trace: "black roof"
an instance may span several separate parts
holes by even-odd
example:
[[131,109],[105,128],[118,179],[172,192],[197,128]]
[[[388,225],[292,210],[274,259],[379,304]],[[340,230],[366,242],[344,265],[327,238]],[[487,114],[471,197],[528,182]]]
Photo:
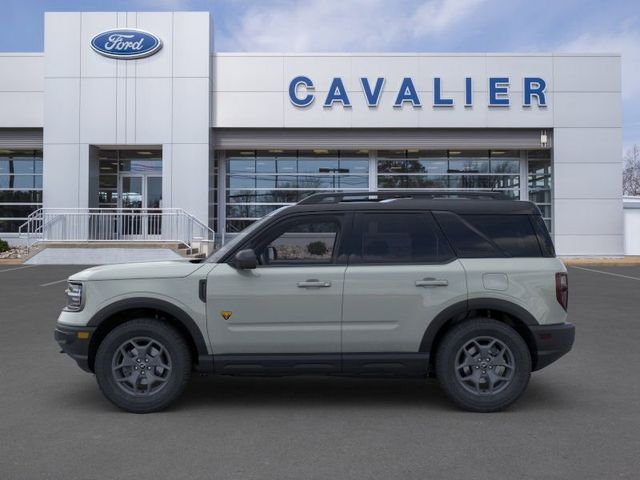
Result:
[[498,192],[464,191],[389,191],[377,192],[359,191],[320,193],[309,196],[286,210],[287,213],[312,211],[399,210],[419,210],[448,211],[463,214],[541,214],[538,208],[533,202],[514,200]]

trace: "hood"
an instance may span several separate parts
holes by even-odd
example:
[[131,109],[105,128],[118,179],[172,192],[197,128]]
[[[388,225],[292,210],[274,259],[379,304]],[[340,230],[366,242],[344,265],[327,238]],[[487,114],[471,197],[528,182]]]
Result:
[[76,273],[69,278],[69,280],[82,281],[88,281],[132,279],[148,279],[179,278],[188,276],[206,264],[200,263],[190,263],[189,260],[177,260],[175,261],[145,262],[137,263],[115,264],[93,267]]

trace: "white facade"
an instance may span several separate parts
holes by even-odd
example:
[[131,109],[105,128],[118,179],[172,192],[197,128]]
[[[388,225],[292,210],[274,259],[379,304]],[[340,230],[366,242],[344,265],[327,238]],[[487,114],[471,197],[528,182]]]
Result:
[[[211,217],[208,210],[213,188],[210,160],[223,163],[224,154],[214,155],[224,131],[271,132],[329,131],[341,135],[334,148],[364,148],[361,144],[346,145],[341,137],[353,132],[390,138],[397,129],[427,137],[436,129],[446,129],[443,148],[458,149],[459,145],[446,143],[446,133],[475,131],[496,133],[526,129],[546,134],[551,153],[553,177],[553,235],[559,255],[623,255],[624,239],[621,177],[621,71],[619,55],[539,54],[262,54],[211,53],[212,26],[208,12],[177,12],[173,13],[47,13],[45,17],[45,54],[0,54],[0,134],[20,128],[41,128],[43,133],[43,201],[45,207],[97,207],[97,148],[154,148],[162,150],[162,207],[181,207],[205,222]],[[138,28],[153,33],[164,42],[161,51],[149,57],[135,60],[118,60],[99,55],[90,46],[91,38],[102,31],[118,28]],[[489,78],[509,77],[509,106],[489,106]],[[314,93],[315,99],[307,108],[294,105],[289,96],[290,81],[297,76],[309,77],[314,89],[299,88],[296,94]],[[546,107],[535,97],[530,106],[523,106],[524,77],[544,78]],[[393,104],[404,78],[411,78],[422,106],[404,102],[400,108]],[[377,107],[368,106],[360,78],[365,77],[373,83],[379,76],[385,78]],[[351,105],[335,102],[329,107],[322,106],[334,78],[341,78]],[[220,164],[216,216],[224,216],[225,165]],[[435,77],[440,79],[440,98],[453,99],[453,106],[434,106]],[[466,78],[472,78],[472,106],[466,106]],[[528,179],[522,174],[521,190]],[[488,137],[486,148],[493,148]]]

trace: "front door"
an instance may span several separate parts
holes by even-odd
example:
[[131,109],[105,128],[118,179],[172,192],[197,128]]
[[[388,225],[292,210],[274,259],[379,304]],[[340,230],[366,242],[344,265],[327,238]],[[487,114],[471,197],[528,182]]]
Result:
[[342,353],[418,353],[422,338],[431,320],[448,306],[467,299],[465,271],[454,255],[430,213],[419,212],[357,213],[350,251],[349,264],[345,277],[343,316]]
[[340,329],[343,284],[346,265],[338,259],[346,215],[306,214],[286,218],[272,226],[263,234],[241,248],[254,248],[260,262],[256,270],[239,270],[228,264],[219,264],[210,272],[207,283],[207,305],[208,331],[215,354],[299,354],[322,353],[331,354],[339,369]]
[[132,175],[121,175],[119,188],[120,194],[120,206],[126,214],[121,217],[119,226],[121,239],[160,239],[162,224],[161,204],[162,200],[162,176],[131,174]]

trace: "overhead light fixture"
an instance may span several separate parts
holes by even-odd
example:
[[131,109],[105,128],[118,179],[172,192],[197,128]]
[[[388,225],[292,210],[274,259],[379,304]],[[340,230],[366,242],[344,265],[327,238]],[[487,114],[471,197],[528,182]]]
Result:
[[329,150],[323,149],[314,149],[313,152],[317,154],[328,154],[329,152]]
[[548,142],[548,138],[546,130],[541,130],[540,139],[540,143],[542,147],[546,147]]
[[152,155],[152,152],[148,151],[138,151],[137,153],[140,155]]
[[415,148],[413,149],[407,149],[407,152],[410,153],[415,153],[419,152],[419,149]]
[[271,153],[283,153],[283,150],[279,149],[272,149],[268,151]]
[[357,153],[364,154],[368,154],[369,152],[369,151],[365,149],[360,149],[362,150],[357,150]]
[[461,151],[449,151],[449,154],[452,155],[457,155],[461,154]]
[[12,150],[4,149],[0,149],[0,154],[10,154],[14,152]]
[[243,155],[254,155],[254,152],[252,151],[240,151],[240,154]]

